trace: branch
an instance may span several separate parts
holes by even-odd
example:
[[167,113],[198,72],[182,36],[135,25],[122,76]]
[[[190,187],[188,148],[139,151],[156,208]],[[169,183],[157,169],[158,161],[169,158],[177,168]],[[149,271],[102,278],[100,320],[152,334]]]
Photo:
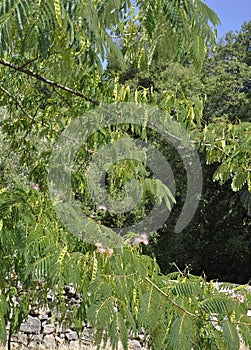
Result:
[[[197,314],[192,313],[183,307],[178,304],[172,299],[151,280],[150,278],[146,277],[145,276],[145,280],[150,284],[161,294],[172,304],[176,307],[182,311],[186,314],[192,317],[201,319],[202,320],[205,322],[210,322],[212,325],[212,321],[210,318],[204,318],[201,316]],[[251,324],[251,323],[240,322],[236,321],[232,321],[231,323],[237,325],[245,325],[250,326]],[[217,323],[221,323],[222,321],[217,319],[216,318],[213,322]]]
[[57,95],[58,93],[58,95],[71,109],[72,106],[64,97],[54,86],[53,89],[54,90]]
[[28,65],[33,62],[37,60],[39,58],[36,58],[32,59],[28,61],[20,67],[19,68],[23,69]]
[[25,74],[43,82],[52,86],[68,92],[74,95],[81,97],[87,101],[95,105],[100,105],[100,102],[89,97],[85,95],[78,91],[53,81],[33,72],[22,66],[20,67],[9,62],[4,60],[0,59],[0,64]]
[[169,300],[168,301],[176,307],[183,311],[185,313],[192,317],[197,318],[201,318],[200,316],[192,313],[187,310],[183,307],[178,304],[173,300],[163,291],[153,282],[147,277],[145,277],[146,281],[150,284],[159,292],[165,297]]
[[127,37],[125,36],[133,36],[131,35],[136,36],[139,32],[138,30],[137,32],[131,33],[126,33],[122,35],[109,35],[109,38],[114,39]]
[[25,115],[26,116],[30,119],[33,120],[33,116],[32,118],[26,111],[20,102],[17,100],[15,96],[13,96],[10,92],[0,85],[0,90],[9,96],[17,105],[22,111]]

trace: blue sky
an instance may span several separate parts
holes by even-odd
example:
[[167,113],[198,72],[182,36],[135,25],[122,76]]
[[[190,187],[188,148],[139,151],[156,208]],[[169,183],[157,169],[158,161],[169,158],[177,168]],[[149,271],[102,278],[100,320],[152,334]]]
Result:
[[204,2],[216,12],[219,17],[221,21],[222,25],[218,27],[218,38],[222,37],[225,33],[231,30],[236,31],[234,30],[239,30],[244,21],[251,21],[251,0],[204,0]]

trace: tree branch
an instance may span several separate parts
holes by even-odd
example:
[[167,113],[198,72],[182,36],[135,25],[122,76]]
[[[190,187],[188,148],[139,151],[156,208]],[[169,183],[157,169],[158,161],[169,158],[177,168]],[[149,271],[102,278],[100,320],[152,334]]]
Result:
[[161,294],[168,299],[169,302],[182,311],[192,317],[197,318],[202,318],[198,315],[194,314],[187,310],[183,307],[178,304],[173,300],[163,291],[153,282],[147,277],[145,277],[146,281],[150,284]]
[[100,102],[89,97],[85,95],[78,91],[63,85],[51,80],[44,77],[27,69],[22,66],[20,67],[9,62],[4,60],[0,59],[0,64],[25,74],[43,82],[54,87],[68,92],[74,95],[81,97],[87,101],[95,105],[100,105]]
[[[180,305],[178,304],[171,298],[161,289],[149,278],[145,276],[145,280],[153,287],[162,295],[173,305],[177,308],[184,312],[186,314],[194,318],[198,318],[204,321],[205,322],[210,322],[212,325],[212,321],[210,318],[210,315],[208,318],[204,318],[201,316],[197,314],[192,313]],[[251,323],[248,323],[236,321],[232,321],[231,323],[237,325],[245,325],[250,326],[251,324]],[[217,319],[216,318],[213,322],[217,323],[221,323],[222,321]]]
[[10,92],[0,85],[0,90],[9,96],[17,105],[22,111],[26,117],[27,117],[32,120],[33,120],[33,116],[32,118],[26,111],[22,105],[16,98],[16,97],[11,94]]

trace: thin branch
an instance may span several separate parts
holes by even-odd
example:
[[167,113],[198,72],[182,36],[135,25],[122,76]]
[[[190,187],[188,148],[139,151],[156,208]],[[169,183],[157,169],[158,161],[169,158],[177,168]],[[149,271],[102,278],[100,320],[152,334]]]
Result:
[[179,273],[183,276],[184,276],[184,274],[179,268],[175,262],[173,262],[172,265],[175,266]]
[[136,36],[139,32],[138,30],[137,32],[131,33],[126,33],[122,35],[109,35],[109,38],[113,39],[122,38],[129,36],[133,36],[131,35]]
[[37,60],[39,58],[36,58],[32,59],[28,61],[24,64],[21,66],[19,66],[19,69],[23,69],[28,65],[33,62]]
[[58,95],[69,107],[73,107],[72,106],[64,97],[54,86],[53,89],[54,90],[57,95],[58,93]]
[[173,300],[162,290],[153,282],[147,277],[145,277],[146,281],[149,283],[158,291],[165,297],[169,300],[168,301],[176,307],[183,311],[185,313],[192,317],[197,318],[201,318],[200,316],[192,313],[187,310],[183,307],[178,304]]
[[9,96],[17,105],[22,111],[26,117],[27,116],[29,119],[33,120],[33,116],[32,118],[26,111],[22,105],[17,99],[17,98],[10,93],[10,92],[0,85],[0,90]]
[[[188,315],[195,318],[198,318],[204,321],[204,322],[208,322],[212,323],[212,320],[209,318],[206,319],[202,317],[199,315],[192,313],[183,307],[178,304],[173,300],[162,290],[153,282],[147,277],[145,277],[145,280],[150,284],[161,294],[172,304],[179,309]],[[247,323],[239,322],[232,321],[231,323],[237,325],[244,325],[251,326],[251,323]],[[222,320],[213,320],[213,322],[218,323],[222,322],[220,321]]]
[[33,116],[32,115],[32,120],[30,126],[27,130],[24,136],[23,137],[24,140],[29,134],[32,130],[33,126],[35,122],[35,118],[37,114],[40,107],[41,106],[37,106],[36,110]]
[[74,95],[78,96],[95,105],[100,105],[100,102],[89,97],[85,95],[78,91],[63,85],[51,80],[44,77],[27,69],[27,68],[20,67],[9,62],[4,60],[0,59],[0,64],[25,74],[43,82],[54,87],[68,92]]

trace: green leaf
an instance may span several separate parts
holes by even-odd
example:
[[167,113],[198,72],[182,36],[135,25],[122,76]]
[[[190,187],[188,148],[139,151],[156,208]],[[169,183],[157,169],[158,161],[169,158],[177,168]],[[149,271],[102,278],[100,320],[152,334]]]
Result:
[[222,326],[223,334],[229,350],[239,350],[240,346],[239,336],[235,326],[230,322],[227,320],[223,320]]
[[241,172],[237,172],[234,176],[232,181],[231,186],[233,190],[234,191],[238,191],[243,187],[246,182],[248,178],[248,172],[241,169],[238,170]]
[[167,349],[173,350],[182,349],[187,350],[191,350],[192,346],[193,336],[193,326],[192,319],[186,315],[184,313],[183,315],[177,316],[172,323],[167,337]]

